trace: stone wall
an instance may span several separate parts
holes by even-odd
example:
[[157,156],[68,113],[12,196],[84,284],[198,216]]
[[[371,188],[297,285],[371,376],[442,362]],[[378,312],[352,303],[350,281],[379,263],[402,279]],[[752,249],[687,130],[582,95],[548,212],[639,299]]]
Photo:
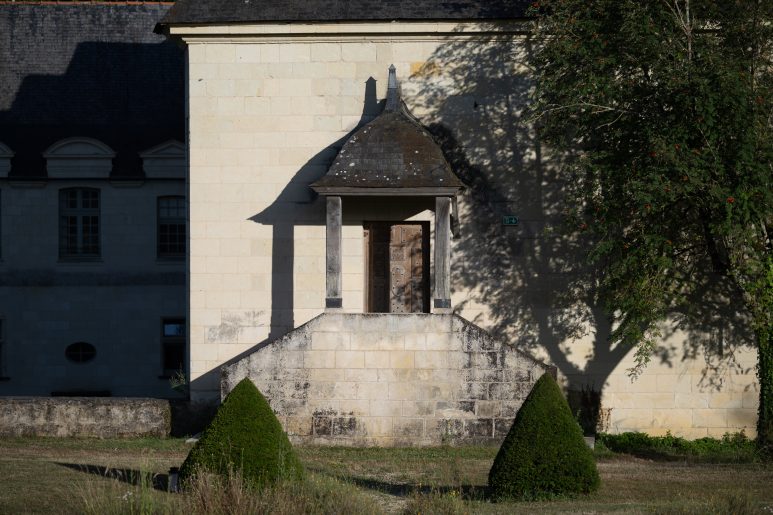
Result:
[[[525,115],[532,75],[525,63],[531,43],[522,30],[506,24],[398,23],[275,24],[185,27],[173,29],[187,43],[190,135],[190,279],[191,399],[218,398],[221,365],[279,338],[321,313],[325,306],[325,203],[313,197],[307,185],[324,174],[349,132],[379,113],[390,63],[396,66],[404,101],[415,116],[436,135],[455,170],[468,186],[459,199],[459,235],[452,242],[452,305],[457,313],[519,349],[556,366],[563,386],[581,398],[583,390],[601,397],[602,429],[612,432],[635,430],[697,438],[741,430],[753,435],[757,408],[754,335],[739,330],[738,303],[723,286],[692,302],[691,311],[699,310],[697,322],[677,321],[664,325],[656,356],[634,382],[629,376],[635,349],[611,344],[609,321],[592,294],[593,274],[589,272],[582,242],[560,237],[566,179],[558,173],[549,150],[542,147]],[[367,262],[363,241],[364,221],[433,220],[428,207],[372,198],[362,202],[347,198],[343,202],[343,309],[350,314],[364,311]],[[502,216],[517,215],[518,226],[503,226]],[[568,291],[576,292],[574,303],[565,302]]]
[[548,368],[511,347],[496,340],[478,327],[455,315],[323,314],[278,340],[223,368],[222,393],[224,397],[243,377],[249,377],[267,398],[289,435],[295,442],[338,445],[437,445],[445,443],[483,443],[500,441],[506,434],[518,409],[536,381]]
[[170,402],[158,399],[137,398],[33,397],[0,397],[0,437],[36,436],[59,437],[91,437],[104,438],[127,437],[164,437],[169,435],[170,427]]
[[[34,188],[2,188],[2,235],[4,242],[0,264],[0,315],[4,331],[0,345],[0,396],[50,395],[54,392],[109,391],[111,396],[179,398],[163,375],[161,322],[163,318],[187,318],[186,260],[170,260],[157,258],[157,202],[159,197],[185,194],[185,184],[181,179],[158,180],[127,186],[116,185],[106,178],[51,180]],[[100,193],[100,258],[86,261],[59,259],[59,193],[65,187],[96,188]],[[94,346],[97,355],[87,362],[72,362],[65,357],[66,346],[76,342],[86,342]]]

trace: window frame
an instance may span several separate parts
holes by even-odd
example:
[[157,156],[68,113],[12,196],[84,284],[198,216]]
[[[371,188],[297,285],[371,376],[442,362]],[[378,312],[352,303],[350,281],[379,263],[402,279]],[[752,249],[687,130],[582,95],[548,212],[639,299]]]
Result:
[[[61,188],[58,193],[59,197],[58,223],[59,233],[59,260],[64,261],[92,261],[101,259],[102,247],[101,228],[102,224],[101,215],[101,191],[98,187],[75,187]],[[87,192],[96,194],[89,201],[96,199],[96,207],[85,207]],[[72,244],[71,223],[71,218],[75,219],[74,245]],[[68,205],[70,201],[69,193],[75,193],[75,207]],[[95,225],[97,229],[86,232],[91,225]],[[87,242],[87,237],[93,237],[96,242]],[[97,250],[86,250],[94,247]]]
[[6,338],[7,325],[5,317],[0,314],[0,381],[6,381],[10,379],[6,374],[7,355],[6,350],[7,341]]
[[[68,362],[78,365],[82,365],[90,363],[96,359],[97,353],[96,346],[86,341],[79,340],[66,346],[65,351],[65,357]],[[73,354],[68,351],[73,348],[77,349]],[[84,353],[84,349],[88,351]]]
[[[162,317],[160,323],[160,363],[161,373],[160,378],[167,379],[172,377],[181,370],[185,375],[186,371],[187,339],[187,319],[183,316],[170,316],[168,317]],[[180,362],[178,367],[172,368],[167,368],[167,352],[173,350],[169,347],[177,347],[180,357]],[[183,335],[167,335],[165,332],[165,325],[177,324],[182,325]]]
[[[187,247],[187,201],[185,195],[166,195],[157,197],[156,204],[156,250],[157,258],[161,260],[179,261],[186,259]],[[173,208],[178,211],[177,216],[162,215],[162,209],[172,209],[171,205],[166,207],[161,204],[167,201],[182,201],[182,206],[178,205]],[[168,228],[175,227],[176,242],[171,242],[172,233]],[[170,250],[170,247],[177,247],[177,250]],[[162,230],[166,227],[166,231]]]

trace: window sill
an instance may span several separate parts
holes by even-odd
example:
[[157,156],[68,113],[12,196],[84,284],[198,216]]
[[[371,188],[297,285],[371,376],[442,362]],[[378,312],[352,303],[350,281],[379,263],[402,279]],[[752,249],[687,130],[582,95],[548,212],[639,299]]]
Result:
[[101,257],[59,257],[58,263],[63,264],[81,264],[102,263],[103,261]]
[[186,260],[186,256],[160,256],[156,258],[157,264],[184,264]]

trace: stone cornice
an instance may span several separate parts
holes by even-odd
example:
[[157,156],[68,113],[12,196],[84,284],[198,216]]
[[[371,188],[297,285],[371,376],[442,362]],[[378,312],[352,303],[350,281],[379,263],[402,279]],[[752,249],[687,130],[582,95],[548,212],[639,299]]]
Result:
[[382,22],[296,23],[233,24],[225,25],[181,25],[169,27],[169,34],[186,42],[242,42],[257,41],[266,42],[277,41],[290,42],[294,40],[303,41],[333,41],[366,39],[370,41],[386,41],[420,39],[467,39],[509,37],[516,35],[526,35],[530,32],[527,21],[499,21],[493,22]]

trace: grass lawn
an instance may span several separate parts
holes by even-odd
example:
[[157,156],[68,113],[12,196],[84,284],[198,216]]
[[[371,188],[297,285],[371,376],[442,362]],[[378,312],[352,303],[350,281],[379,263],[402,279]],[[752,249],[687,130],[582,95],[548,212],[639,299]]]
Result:
[[[773,513],[773,465],[762,463],[718,464],[650,461],[623,455],[605,455],[598,458],[602,489],[588,497],[533,503],[493,503],[486,500],[486,480],[496,449],[479,447],[414,449],[365,449],[302,447],[297,450],[311,477],[308,488],[282,487],[261,495],[259,504],[244,504],[237,491],[228,502],[244,506],[244,512],[279,513],[309,512],[322,513],[584,513],[603,512],[638,513]],[[168,467],[180,465],[190,446],[178,439],[92,440],[24,438],[0,440],[0,513],[217,513],[219,505],[199,495],[168,494],[163,491]]]

